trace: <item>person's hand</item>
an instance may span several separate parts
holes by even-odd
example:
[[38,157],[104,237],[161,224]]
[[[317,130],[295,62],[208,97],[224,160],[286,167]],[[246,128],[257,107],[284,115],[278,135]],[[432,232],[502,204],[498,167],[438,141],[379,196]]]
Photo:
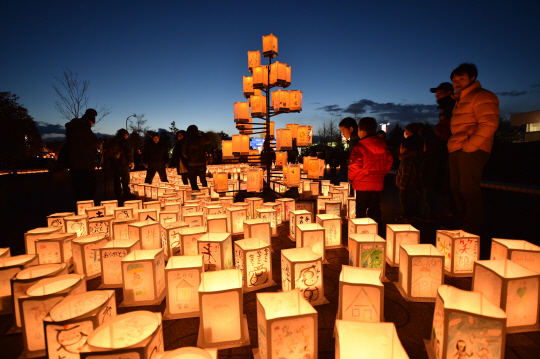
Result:
[[129,168],[132,169],[134,168],[134,162],[130,162],[129,164]]

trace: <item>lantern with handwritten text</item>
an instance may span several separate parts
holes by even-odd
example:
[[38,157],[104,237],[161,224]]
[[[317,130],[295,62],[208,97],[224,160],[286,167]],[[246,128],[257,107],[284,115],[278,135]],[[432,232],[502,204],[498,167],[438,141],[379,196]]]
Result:
[[460,230],[455,231],[437,230],[436,237],[436,248],[445,255],[445,262],[444,264],[445,274],[451,277],[472,277],[474,261],[479,260],[480,244],[480,240],[479,236]]
[[167,295],[167,305],[164,316],[166,320],[192,317],[196,317],[200,315],[198,292],[201,280],[201,276],[204,271],[203,266],[203,255],[197,255],[195,256],[181,256],[171,257],[165,268]]
[[384,322],[384,287],[381,281],[381,272],[377,269],[370,269],[354,267],[343,265],[341,271],[339,278],[339,301],[336,319],[354,322],[368,322],[373,323]]
[[162,249],[148,249],[144,250],[135,250],[130,253],[121,260],[122,267],[123,295],[124,300],[121,305],[126,306],[153,305],[159,305],[165,296],[164,254]]
[[333,214],[318,214],[316,217],[316,223],[323,227],[325,230],[325,248],[341,247],[342,230],[342,226],[341,216]]
[[400,253],[399,249],[402,244],[420,244],[420,231],[408,224],[388,224],[386,227],[386,242],[387,246],[386,251],[386,260],[391,267],[398,267],[400,262]]
[[137,239],[141,241],[141,249],[160,249],[162,244],[161,239],[160,223],[150,220],[142,221],[128,224],[129,236],[130,239]]
[[220,271],[218,270],[233,268],[233,252],[231,235],[228,233],[206,233],[197,239],[198,250],[198,254],[203,255],[204,269],[206,271]]
[[85,274],[89,280],[90,279],[97,277],[101,275],[101,265],[100,248],[104,247],[107,243],[107,237],[101,234],[94,234],[81,237],[74,239],[72,243],[73,245],[73,260],[76,274]]
[[266,241],[253,238],[248,238],[241,240],[234,241],[235,267],[242,273],[242,279],[244,291],[248,292],[264,288],[275,285],[272,276],[272,265],[270,244]]
[[296,242],[297,234],[296,236],[297,231],[296,228],[298,225],[305,224],[313,223],[313,214],[306,210],[296,210],[290,212],[289,231],[289,238],[294,242]]
[[113,240],[106,243],[103,247],[99,248],[100,255],[101,271],[102,283],[99,288],[122,288],[122,273],[121,260],[130,253],[136,250],[140,250],[140,241],[135,239],[122,239],[120,240]]
[[84,236],[88,234],[88,217],[85,215],[76,215],[74,216],[70,216],[64,217],[64,223],[65,227],[64,232],[67,233],[75,233],[79,237]]
[[[174,255],[198,255],[198,239],[202,237],[206,232],[206,228],[201,226],[202,227],[186,227],[180,228],[179,233],[180,241],[181,245],[181,249],[175,249]],[[181,250],[178,252],[177,250]]]
[[105,216],[103,217],[99,217],[88,220],[88,235],[97,234],[102,234],[111,239],[111,231],[112,223],[114,220],[114,216]]
[[492,240],[490,259],[494,260],[503,259],[508,259],[540,274],[540,247],[524,240],[502,239],[494,238]]
[[56,227],[61,228],[62,234],[64,231],[64,217],[76,215],[75,214],[74,212],[62,212],[60,213],[55,213],[48,216],[47,217],[47,223],[48,227]]
[[262,208],[254,210],[257,215],[257,217],[265,220],[269,222],[271,226],[272,232],[272,236],[276,236],[278,235],[277,228],[277,214],[276,210],[268,207],[264,207]]

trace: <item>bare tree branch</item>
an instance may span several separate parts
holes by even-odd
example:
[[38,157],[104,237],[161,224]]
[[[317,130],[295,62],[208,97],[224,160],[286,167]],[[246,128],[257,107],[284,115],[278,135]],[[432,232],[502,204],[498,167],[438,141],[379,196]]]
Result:
[[129,124],[128,126],[131,132],[136,131],[142,138],[146,132],[151,128],[145,124],[149,121],[146,119],[144,119],[145,114],[139,114],[134,116],[136,118],[135,119],[132,123],[132,120],[129,120]]

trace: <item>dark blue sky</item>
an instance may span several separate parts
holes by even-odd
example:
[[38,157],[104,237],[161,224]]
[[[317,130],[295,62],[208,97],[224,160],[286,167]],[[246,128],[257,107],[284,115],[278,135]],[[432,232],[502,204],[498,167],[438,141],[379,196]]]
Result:
[[449,2],[427,1],[406,2],[400,1],[305,1],[269,2],[237,1],[19,1],[3,2],[0,14],[0,69],[0,90],[17,94],[35,120],[52,125],[41,127],[43,133],[60,131],[65,123],[54,108],[53,75],[60,75],[64,65],[90,83],[90,105],[111,107],[111,114],[95,127],[97,132],[112,133],[124,126],[126,117],[133,113],[145,113],[152,129],[168,128],[173,120],[180,129],[196,123],[200,129],[236,133],[233,120],[233,102],[242,101],[242,76],[247,76],[247,50],[262,50],[262,36],[273,32],[279,38],[279,56],[275,59],[292,66],[292,89],[303,90],[304,106],[302,114],[288,114],[275,117],[276,128],[285,127],[286,123],[312,124],[315,128],[332,117],[348,116],[347,109],[356,107],[384,122],[436,121],[433,96],[428,89],[448,80],[450,72],[462,62],[473,62],[478,66],[481,85],[499,95],[501,112],[506,114],[540,110],[540,1],[453,1]]

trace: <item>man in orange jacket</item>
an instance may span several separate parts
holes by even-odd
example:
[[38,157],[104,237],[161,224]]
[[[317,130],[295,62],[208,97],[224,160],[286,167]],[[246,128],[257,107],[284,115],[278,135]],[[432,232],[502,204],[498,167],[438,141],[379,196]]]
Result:
[[450,184],[455,200],[458,212],[458,225],[462,230],[479,235],[481,225],[483,221],[483,204],[480,185],[483,168],[488,160],[493,143],[494,135],[499,123],[499,100],[495,94],[483,88],[477,79],[478,71],[475,65],[470,63],[463,63],[451,72],[451,78],[455,91],[453,96],[456,101],[451,120],[450,128],[452,134],[448,141],[450,176]]

